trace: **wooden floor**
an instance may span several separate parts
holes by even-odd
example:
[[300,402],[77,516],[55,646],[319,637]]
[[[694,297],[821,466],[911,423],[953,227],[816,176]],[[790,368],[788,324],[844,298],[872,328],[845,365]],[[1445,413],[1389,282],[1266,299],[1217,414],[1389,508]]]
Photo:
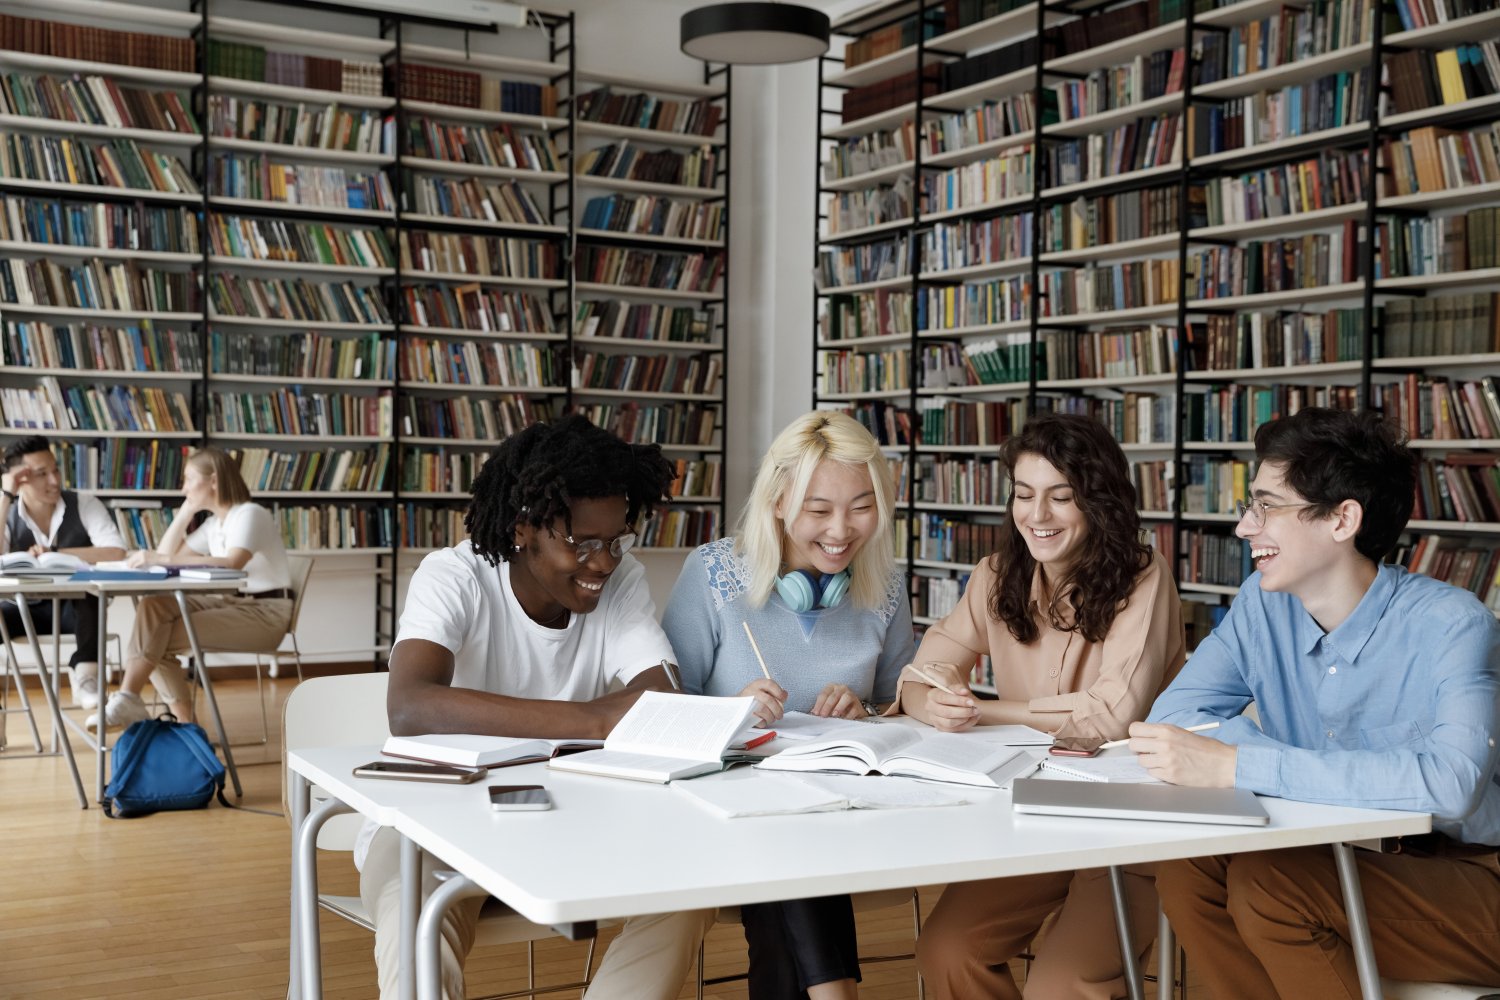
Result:
[[[105,997],[150,1000],[269,1000],[285,996],[287,979],[289,828],[282,816],[220,807],[126,820],[108,820],[97,807],[80,810],[62,757],[34,757],[23,716],[4,717],[9,744],[0,754],[0,821],[5,858],[0,879],[0,998],[7,1000],[82,1000]],[[322,914],[326,996],[334,1000],[375,997],[371,935],[339,918]],[[246,807],[280,814],[280,754],[273,703],[271,744],[237,749]],[[479,996],[523,987],[526,969],[525,946],[475,950],[468,963],[469,994]],[[913,937],[910,909],[894,909],[860,916],[860,943],[865,954],[909,953]],[[918,996],[914,965],[904,961],[866,965],[860,995],[868,1000],[904,1000]],[[253,681],[225,681],[214,685],[235,738],[259,737],[260,720]],[[571,981],[582,969],[586,945],[556,941],[537,945],[537,975],[542,983]],[[708,976],[744,970],[745,944],[739,927],[718,927],[706,943]],[[330,854],[320,860],[320,881],[326,890],[357,894],[357,876],[347,854]],[[705,997],[743,999],[743,982],[708,988]],[[93,754],[75,741],[86,788],[92,789]],[[291,690],[290,681],[270,681],[270,698],[277,704]],[[922,891],[923,910],[931,909],[939,890]],[[40,711],[44,741],[52,729]],[[685,984],[682,998],[696,996],[694,986]]]

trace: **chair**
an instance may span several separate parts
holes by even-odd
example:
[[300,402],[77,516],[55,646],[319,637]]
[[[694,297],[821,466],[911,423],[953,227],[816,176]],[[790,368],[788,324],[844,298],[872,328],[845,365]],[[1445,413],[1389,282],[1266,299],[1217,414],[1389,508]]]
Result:
[[[289,572],[292,608],[285,635],[278,640],[275,647],[261,650],[213,647],[210,640],[206,640],[202,647],[205,655],[216,652],[252,653],[255,657],[255,675],[262,720],[262,736],[259,741],[251,744],[235,744],[236,746],[251,745],[265,745],[269,740],[268,717],[262,674],[262,657],[268,657],[273,667],[279,665],[280,657],[287,654],[280,648],[288,637],[291,641],[290,655],[294,658],[299,683],[303,680],[302,663],[296,633],[301,608],[315,559],[304,556],[287,556]],[[196,709],[197,683],[197,671],[190,671],[193,685],[192,694]]]
[[[383,672],[313,678],[297,686],[286,700],[283,713],[283,750],[382,742],[389,735],[386,696],[389,675]],[[528,949],[528,988],[492,996],[488,1000],[521,997],[586,988],[592,976],[594,942],[589,945],[582,981],[538,988],[535,981],[534,942],[559,936],[551,927],[530,922],[494,898],[485,903],[476,930],[475,946],[527,943]],[[351,852],[363,820],[358,814],[333,816],[320,831],[317,842],[318,849]],[[374,924],[360,897],[319,893],[319,907],[374,932]],[[289,817],[285,756],[283,752],[283,807]],[[313,788],[314,803],[327,796]],[[601,921],[602,926],[616,921]]]
[[[911,905],[914,925],[914,941],[921,931],[921,910],[918,890],[914,888],[857,893],[852,896],[853,909],[856,914],[907,905]],[[700,943],[697,970],[697,999],[703,1000],[704,988],[748,978],[748,972],[710,978],[705,978],[705,949]],[[742,921],[739,906],[718,907],[715,918],[715,924],[740,925]],[[914,952],[909,954],[866,956],[858,958],[861,965],[894,961],[915,960]],[[918,997],[925,1000],[925,987],[918,973]]]

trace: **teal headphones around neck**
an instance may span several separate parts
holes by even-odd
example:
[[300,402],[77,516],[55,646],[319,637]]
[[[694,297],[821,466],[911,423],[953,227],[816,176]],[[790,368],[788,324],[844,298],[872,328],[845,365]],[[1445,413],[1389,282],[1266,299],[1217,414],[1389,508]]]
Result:
[[841,603],[847,595],[850,579],[849,572],[845,570],[835,574],[815,574],[809,571],[798,569],[777,578],[776,590],[791,610],[798,613],[808,612],[818,607],[831,608]]

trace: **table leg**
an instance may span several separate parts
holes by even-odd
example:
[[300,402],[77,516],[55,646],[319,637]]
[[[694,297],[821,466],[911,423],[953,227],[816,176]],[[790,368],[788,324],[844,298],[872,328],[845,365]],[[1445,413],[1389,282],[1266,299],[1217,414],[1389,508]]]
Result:
[[98,593],[98,632],[96,653],[100,667],[98,685],[99,703],[96,709],[99,721],[94,740],[96,755],[97,797],[99,802],[103,804],[107,773],[107,751],[108,743],[105,716],[109,695],[107,661],[107,616],[109,597],[106,593]]
[[[44,753],[44,749],[19,664],[14,653],[11,636],[0,615],[0,638],[3,638],[6,656],[6,677],[15,683],[19,702],[28,722],[35,752],[39,754]],[[6,743],[3,731],[4,719],[0,716],[0,747],[4,747]],[[59,752],[56,746],[58,735],[54,728],[54,747],[52,753]]]
[[441,872],[437,876],[441,883],[431,896],[424,903],[417,926],[416,939],[417,1000],[442,1000],[440,948],[442,922],[451,904],[457,900],[476,895],[486,895],[485,891],[470,879],[456,872]]
[[417,992],[417,976],[415,956],[417,929],[421,907],[422,874],[421,869],[421,848],[409,838],[401,834],[399,851],[401,892],[400,899],[400,916],[398,1000],[414,1000]]
[[1130,931],[1123,872],[1119,866],[1110,866],[1108,870],[1110,878],[1123,973],[1130,1000],[1144,1000],[1144,986]]
[[[52,600],[52,638],[53,652],[52,663],[56,666],[52,675],[54,697],[60,699],[61,651],[61,620],[62,602],[60,597],[54,596]],[[65,733],[54,729],[52,738],[53,750],[54,754],[60,752],[59,741],[65,737]]]
[[1175,934],[1164,912],[1159,909],[1157,941],[1157,1000],[1166,1000],[1174,991],[1177,973],[1175,960],[1176,954]]
[[[66,738],[65,723],[57,696],[57,688],[53,681],[53,676],[35,631],[33,620],[26,600],[18,600],[17,604],[28,639],[36,653],[36,658],[41,676],[43,694],[52,717],[56,732],[62,733],[61,748],[69,766],[81,808],[88,809],[88,800],[81,779],[70,741]],[[100,793],[101,802],[103,797],[101,784]]]
[[313,809],[296,832],[293,868],[295,951],[300,969],[302,983],[299,1000],[321,1000],[321,967],[320,934],[317,910],[317,892],[316,845],[318,833],[329,818],[339,814],[353,812],[352,808],[335,799],[328,799]]
[[292,857],[290,871],[289,964],[288,1000],[299,1000],[301,993],[301,981],[299,951],[298,914],[300,895],[300,866],[298,862],[298,834],[310,811],[310,783],[303,775],[288,769],[288,792],[291,826],[291,849]]
[[1352,846],[1346,843],[1333,844],[1334,856],[1341,886],[1361,990],[1364,1000],[1382,1000],[1383,995]]
[[178,589],[174,594],[182,616],[197,674],[213,719],[224,756],[226,765],[236,797],[243,798],[243,791],[230,747],[230,743],[211,684],[201,648],[191,617],[189,606],[184,592]]

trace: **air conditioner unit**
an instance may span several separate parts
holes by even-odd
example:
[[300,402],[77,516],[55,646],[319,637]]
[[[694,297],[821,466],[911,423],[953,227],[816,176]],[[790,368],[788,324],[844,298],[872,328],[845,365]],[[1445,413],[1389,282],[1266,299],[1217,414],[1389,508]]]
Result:
[[396,15],[405,15],[430,20],[435,19],[460,23],[490,25],[509,27],[525,27],[529,10],[524,6],[499,0],[361,0],[356,6],[366,12],[386,12]]

